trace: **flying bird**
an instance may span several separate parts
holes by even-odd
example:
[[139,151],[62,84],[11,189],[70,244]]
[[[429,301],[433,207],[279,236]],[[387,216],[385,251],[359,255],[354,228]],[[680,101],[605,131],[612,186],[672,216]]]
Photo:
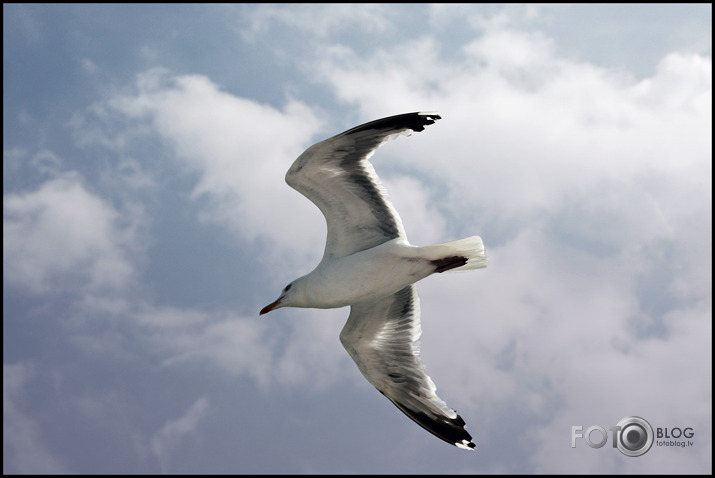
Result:
[[388,198],[369,159],[382,144],[398,136],[420,131],[442,118],[436,113],[416,112],[388,117],[361,125],[313,145],[297,158],[286,174],[286,182],[318,206],[327,220],[327,238],[323,258],[314,270],[287,285],[276,300],[262,309],[260,315],[282,307],[327,308],[351,307],[348,319],[340,334],[340,340],[365,378],[412,420],[439,438],[458,447],[471,450],[475,446],[462,418],[435,394],[436,387],[419,360],[420,308],[415,282],[435,273],[478,269],[488,266],[482,239],[476,236],[433,246],[420,247],[409,244],[401,219]]

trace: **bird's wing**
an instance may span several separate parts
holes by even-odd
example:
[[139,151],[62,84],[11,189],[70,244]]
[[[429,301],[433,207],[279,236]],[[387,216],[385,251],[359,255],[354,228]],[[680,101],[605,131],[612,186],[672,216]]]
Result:
[[417,342],[421,334],[419,299],[413,284],[392,295],[375,300],[369,300],[352,305],[350,316],[340,335],[341,342],[367,380],[409,417],[432,434],[449,443],[465,449],[473,449],[472,437],[465,429],[465,423],[461,417],[435,394],[436,387],[418,359],[419,349]]
[[286,174],[286,182],[318,206],[326,218],[328,232],[325,251],[325,257],[340,257],[371,248],[398,237],[406,238],[400,217],[389,200],[369,159],[379,146],[400,134],[423,130],[425,126],[433,123],[441,117],[435,113],[409,113],[381,119],[356,127],[323,141],[315,144],[298,157]]

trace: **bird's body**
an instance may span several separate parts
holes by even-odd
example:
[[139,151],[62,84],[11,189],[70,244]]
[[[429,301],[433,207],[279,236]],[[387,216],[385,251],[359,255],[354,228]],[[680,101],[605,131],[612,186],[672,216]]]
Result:
[[381,187],[377,176],[368,159],[380,145],[400,134],[421,131],[441,117],[433,113],[409,113],[370,122],[313,145],[297,158],[286,175],[286,182],[314,202],[326,217],[328,232],[324,256],[313,271],[288,285],[277,300],[260,311],[263,314],[280,307],[335,308],[351,305],[351,312],[340,336],[341,341],[367,380],[418,424],[445,441],[463,448],[472,449],[474,445],[464,427],[464,421],[435,394],[435,387],[418,360],[419,350],[415,342],[420,338],[419,303],[414,283],[436,272],[476,269],[487,266],[481,237],[475,236],[439,245],[422,247],[409,244],[400,218]]
[[[300,281],[304,297],[292,303],[292,307],[327,308],[337,308],[353,304],[369,298],[377,298],[392,294],[434,273],[439,272],[440,260],[445,255],[439,248],[451,246],[435,246],[421,247],[408,244],[401,238],[396,238],[374,247],[346,256],[321,261],[311,273],[296,280],[293,284]],[[390,264],[390,268],[384,268],[384,264]],[[343,280],[336,281],[336,276]]]
[[[394,239],[372,248],[349,255],[321,262],[311,273],[301,278],[306,294],[304,302],[294,305],[315,308],[335,308],[350,305],[367,297],[378,297],[392,294],[432,273],[434,268],[428,262],[416,256],[417,247],[400,244],[400,239]],[[374,273],[385,263],[393,264],[392,268],[383,274]],[[343,277],[346,281],[334,281],[335,277]],[[347,288],[344,284],[351,284]]]

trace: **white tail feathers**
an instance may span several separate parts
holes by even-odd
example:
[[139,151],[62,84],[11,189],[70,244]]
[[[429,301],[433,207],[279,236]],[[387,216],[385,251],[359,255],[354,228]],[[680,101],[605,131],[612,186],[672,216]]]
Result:
[[445,258],[456,257],[461,257],[466,258],[466,264],[456,267],[451,267],[444,271],[462,271],[478,269],[487,267],[487,259],[482,239],[478,236],[472,236],[470,237],[438,245],[423,247],[422,249],[427,253],[429,257],[437,261]]

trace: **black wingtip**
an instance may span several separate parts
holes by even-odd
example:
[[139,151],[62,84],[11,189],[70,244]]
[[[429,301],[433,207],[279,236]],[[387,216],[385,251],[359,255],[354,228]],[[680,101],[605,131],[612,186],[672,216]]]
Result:
[[345,131],[341,134],[351,134],[366,130],[403,130],[408,129],[417,132],[423,131],[427,125],[433,124],[442,117],[436,112],[414,112],[392,116],[372,121]]
[[473,450],[477,447],[472,441],[472,437],[465,429],[466,424],[459,414],[455,418],[439,417],[413,410],[391,399],[381,392],[406,415],[423,428],[435,436],[448,443],[463,449]]
[[462,442],[456,443],[455,442],[455,446],[471,451],[475,450],[476,446],[472,441],[462,440]]
[[420,112],[416,114],[424,121],[420,129],[412,129],[415,131],[422,131],[426,125],[434,124],[436,121],[441,119],[441,115],[436,112]]

